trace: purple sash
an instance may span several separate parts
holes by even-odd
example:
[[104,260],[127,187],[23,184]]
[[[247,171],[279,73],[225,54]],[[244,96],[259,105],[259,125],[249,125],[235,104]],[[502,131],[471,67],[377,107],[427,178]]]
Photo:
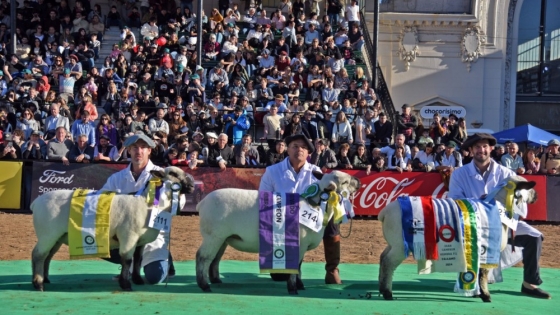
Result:
[[285,193],[276,193],[264,191],[259,191],[259,264],[261,273],[279,273],[296,274],[298,273],[300,257],[299,252],[299,194]]

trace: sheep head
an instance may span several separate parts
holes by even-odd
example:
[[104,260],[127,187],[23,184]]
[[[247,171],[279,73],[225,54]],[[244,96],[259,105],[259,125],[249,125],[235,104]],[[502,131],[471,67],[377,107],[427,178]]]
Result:
[[180,194],[189,194],[194,192],[194,179],[191,175],[186,173],[181,169],[177,167],[171,166],[161,170],[153,170],[150,172],[153,176],[158,178],[162,180],[162,182],[169,181],[171,182],[171,184],[177,183],[181,185]]
[[526,205],[536,202],[537,198],[537,194],[534,188],[536,184],[534,181],[528,181],[524,178],[520,176],[514,175],[503,180],[497,187],[501,187],[500,191],[495,196],[495,200],[507,207],[509,202],[512,208],[506,210],[512,211],[524,217],[527,217],[527,209]]
[[346,173],[339,171],[333,171],[327,174],[323,174],[318,172],[313,172],[313,175],[320,180],[318,184],[321,190],[328,191],[334,191],[341,192],[347,190],[351,194],[357,192],[361,186],[361,183],[359,179]]

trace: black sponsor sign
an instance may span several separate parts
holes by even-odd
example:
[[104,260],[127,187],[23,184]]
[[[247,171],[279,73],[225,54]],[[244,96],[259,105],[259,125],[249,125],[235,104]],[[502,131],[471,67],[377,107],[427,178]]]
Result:
[[42,162],[34,162],[32,175],[31,200],[33,201],[39,196],[47,192],[55,190],[68,189],[73,190],[82,188],[87,189],[98,190],[103,187],[109,176],[127,167],[127,164],[77,164],[63,165],[62,163]]

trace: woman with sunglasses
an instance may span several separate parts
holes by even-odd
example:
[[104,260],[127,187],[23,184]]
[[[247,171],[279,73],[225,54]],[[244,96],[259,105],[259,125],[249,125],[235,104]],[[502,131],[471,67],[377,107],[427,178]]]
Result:
[[111,122],[110,116],[106,114],[102,114],[98,124],[96,128],[96,143],[99,143],[100,137],[103,135],[108,136],[110,140],[110,144],[115,145],[117,144],[118,135],[116,126]]
[[179,138],[188,134],[188,131],[187,124],[183,119],[181,115],[181,111],[180,110],[176,110],[170,113],[169,129],[169,133],[168,138],[170,141],[174,141]]
[[16,129],[21,129],[24,133],[24,139],[27,141],[30,137],[33,131],[38,131],[39,129],[39,124],[34,118],[34,113],[28,108],[26,108],[22,113],[21,117],[20,118],[17,123]]

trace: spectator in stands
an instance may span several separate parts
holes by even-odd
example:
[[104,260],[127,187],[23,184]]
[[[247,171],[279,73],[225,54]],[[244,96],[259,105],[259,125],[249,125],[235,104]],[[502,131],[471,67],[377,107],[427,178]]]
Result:
[[24,140],[29,140],[32,133],[39,130],[39,122],[36,121],[34,117],[34,113],[29,108],[25,108],[27,109],[24,109],[20,118],[17,122],[16,128],[22,130],[24,133]]
[[152,133],[159,131],[165,132],[167,135],[170,132],[168,122],[163,119],[165,115],[165,112],[163,108],[159,108],[156,112],[156,117],[153,118],[149,120],[149,131]]
[[240,106],[236,106],[233,114],[228,114],[223,117],[225,125],[224,129],[229,138],[231,135],[231,143],[237,144],[241,141],[244,134],[249,130],[250,126],[250,122],[246,114]]
[[520,175],[525,174],[525,168],[523,160],[521,154],[518,152],[519,150],[517,143],[511,143],[507,148],[508,153],[504,154],[501,158],[501,164],[507,168],[510,169]]
[[443,138],[447,133],[446,126],[441,122],[441,118],[439,114],[437,112],[433,115],[433,119],[429,129],[429,135],[433,140],[436,145],[440,144],[443,140]]
[[102,134],[99,139],[99,143],[95,147],[93,155],[94,156],[93,160],[96,162],[113,162],[117,160],[119,156],[116,146],[112,144],[109,136]]
[[[117,10],[116,6],[113,5],[110,10],[111,11],[107,14],[106,21],[106,25],[107,29],[112,28],[110,27],[115,26],[119,28],[121,28],[123,19],[120,14]],[[148,31],[144,32],[144,25],[142,28],[141,34],[144,36],[150,35],[156,38],[158,34],[157,30],[157,26],[155,35],[151,35],[153,34],[149,31],[153,31],[153,26],[154,25],[156,20],[157,22],[157,18],[151,18],[150,21],[149,26],[151,26]],[[152,21],[153,19],[153,24],[152,26]]]
[[55,137],[58,127],[64,127],[65,132],[70,129],[69,121],[67,117],[62,116],[60,113],[60,104],[57,100],[50,105],[50,109],[51,115],[46,118],[44,126],[45,140],[49,140]]
[[[505,153],[505,149],[504,145],[498,144],[496,144],[493,151],[491,153],[491,157],[499,164],[501,164],[501,158]],[[542,163],[541,166],[542,168]]]
[[[408,171],[408,172],[412,171],[411,161],[405,152],[405,147],[399,144],[395,146],[394,153],[388,159],[388,169],[395,170],[401,173],[404,171]],[[397,140],[399,137],[397,135]],[[402,136],[404,135],[399,135]],[[383,153],[383,148],[382,151]]]
[[431,172],[435,167],[435,163],[434,144],[433,142],[429,142],[422,145],[424,150],[420,150],[415,156],[412,162],[412,166],[413,170],[418,171],[422,171]]
[[235,165],[242,166],[247,166],[252,167],[260,165],[260,160],[259,153],[257,149],[251,146],[252,140],[252,136],[248,134],[244,134],[241,142],[235,145],[233,150],[235,158]]
[[553,139],[548,142],[547,152],[546,150],[541,159],[540,166],[540,172],[545,174],[554,175],[560,173],[560,151],[559,153],[560,141],[557,139]]
[[325,102],[328,107],[332,106],[334,102],[338,101],[340,90],[333,87],[334,83],[332,79],[328,78],[330,79],[326,79],[326,85],[324,89],[322,91],[322,98],[323,102]]
[[359,15],[359,8],[358,1],[356,0],[352,0],[350,4],[346,6],[345,16],[347,21],[348,21],[348,26],[351,27],[354,25],[358,25],[360,24]]
[[100,118],[99,122],[96,128],[96,143],[98,143],[102,136],[106,136],[108,138],[108,142],[112,145],[116,145],[118,140],[118,132],[116,127],[111,121],[110,117],[106,114],[102,114]]
[[70,75],[71,73],[70,69],[64,69],[63,76],[62,74],[59,78],[59,96],[67,101],[73,99],[74,87],[74,85],[77,80],[76,78]]
[[358,51],[362,51],[361,50],[364,44],[364,40],[362,32],[359,29],[359,25],[354,23],[349,34],[348,33],[348,38],[353,49]]
[[91,116],[88,110],[84,110],[81,115],[81,119],[77,119],[72,126],[71,132],[73,139],[77,140],[78,136],[83,135],[87,136],[87,141],[88,145],[93,147],[96,144],[95,127],[91,120]]
[[344,143],[339,146],[338,152],[336,154],[338,168],[347,169],[353,169],[352,161],[350,156],[349,155],[350,145],[346,143]]
[[227,72],[223,69],[223,64],[219,63],[209,72],[208,77],[208,84],[209,84],[208,88],[212,89],[214,87],[214,83],[217,81],[222,82],[226,89],[229,85],[229,80]]
[[347,119],[345,113],[341,111],[337,114],[335,122],[333,128],[331,140],[334,144],[336,149],[341,143],[346,143],[353,144],[353,138],[352,131],[350,123]]
[[76,141],[68,154],[68,158],[71,163],[92,163],[94,156],[94,146],[88,145],[88,141],[89,135],[83,134],[76,137]]
[[284,160],[287,156],[286,145],[284,141],[285,140],[277,140],[273,148],[269,146],[269,150],[267,150],[266,154],[266,166],[270,166],[271,165],[276,164]]
[[352,160],[352,169],[362,170],[366,170],[366,175],[369,175],[371,170],[372,165],[369,163],[369,159],[367,155],[366,146],[362,144],[358,144],[356,147],[356,152]]
[[457,168],[463,166],[462,160],[462,156],[460,152],[456,151],[457,144],[453,141],[449,141],[445,146],[445,150],[439,153],[435,157],[435,167],[437,171],[444,172],[448,172],[448,173],[452,172]]
[[323,138],[319,138],[314,141],[315,150],[312,154],[310,159],[310,163],[316,165],[321,169],[324,174],[330,169],[335,169],[338,165],[338,164],[335,152],[329,148],[329,144],[330,144],[328,140]]
[[228,138],[227,134],[221,133],[218,137],[217,143],[209,147],[208,158],[208,164],[211,166],[218,166],[223,172],[227,166],[235,165],[235,157],[232,148],[226,144],[228,144]]
[[407,104],[403,104],[402,108],[403,112],[398,118],[397,125],[397,133],[402,134],[406,137],[405,143],[414,143],[414,130],[418,124],[416,116],[411,114],[411,107]]
[[270,148],[274,147],[276,141],[283,138],[283,131],[281,128],[281,121],[282,117],[278,113],[278,105],[274,104],[270,106],[269,113],[266,114],[263,119],[264,131],[264,136],[260,139],[266,139],[269,147]]
[[183,119],[181,116],[181,111],[174,111],[171,116],[172,117],[168,124],[169,124],[169,133],[168,137],[170,141],[174,141],[179,138],[188,135],[188,129],[187,124]]
[[23,150],[22,155],[23,159],[39,160],[43,160],[47,155],[47,146],[45,142],[41,138],[43,132],[37,131],[33,131],[31,134],[30,139],[24,144],[22,148]]
[[56,133],[55,138],[48,142],[47,149],[47,159],[50,161],[61,161],[65,165],[69,165],[68,153],[69,153],[73,146],[73,141],[67,138],[67,131],[64,126],[60,126],[56,128]]
[[13,140],[13,136],[12,134],[7,132],[3,134],[3,143],[0,143],[0,160],[18,160],[22,158],[22,154],[21,149]]
[[530,148],[525,151],[525,153],[523,156],[524,167],[526,171],[525,174],[538,174],[540,167],[540,159],[537,158],[535,150],[531,148]]

